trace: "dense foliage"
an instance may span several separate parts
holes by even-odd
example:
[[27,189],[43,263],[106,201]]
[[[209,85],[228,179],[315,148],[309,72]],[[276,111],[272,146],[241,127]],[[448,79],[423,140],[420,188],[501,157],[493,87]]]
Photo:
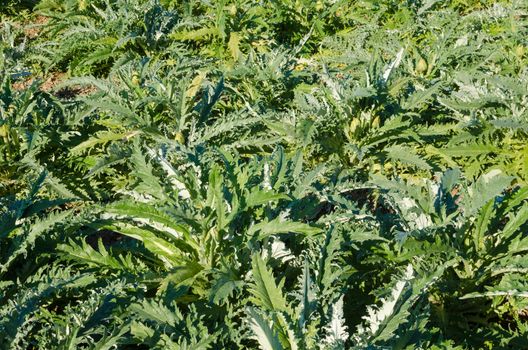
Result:
[[254,0],[43,0],[2,2],[0,37],[0,348],[9,349],[528,349],[528,3],[524,1]]

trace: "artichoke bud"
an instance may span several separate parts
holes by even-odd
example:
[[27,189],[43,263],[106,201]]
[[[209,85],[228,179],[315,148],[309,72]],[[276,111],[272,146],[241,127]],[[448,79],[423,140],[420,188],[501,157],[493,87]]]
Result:
[[16,106],[14,105],[10,105],[7,110],[7,114],[14,114],[16,111]]
[[425,59],[422,58],[421,57],[416,66],[416,72],[419,73],[423,73],[427,71],[428,67],[428,65]]
[[372,125],[373,128],[379,128],[380,124],[380,120],[379,116],[376,116],[372,121],[371,125]]
[[138,74],[136,73],[134,73],[132,77],[132,81],[131,79],[133,85],[140,85],[140,79]]
[[515,53],[517,57],[522,58],[524,55],[525,51],[525,47],[522,45],[518,45],[515,50]]
[[177,132],[174,137],[175,140],[181,144],[184,144],[185,143],[185,139],[184,135],[180,132]]
[[350,122],[349,129],[349,130],[351,134],[355,134],[357,129],[358,129],[360,125],[360,121],[359,118],[355,118]]
[[0,126],[0,137],[5,138],[7,137],[8,133],[8,128],[7,124],[5,124]]

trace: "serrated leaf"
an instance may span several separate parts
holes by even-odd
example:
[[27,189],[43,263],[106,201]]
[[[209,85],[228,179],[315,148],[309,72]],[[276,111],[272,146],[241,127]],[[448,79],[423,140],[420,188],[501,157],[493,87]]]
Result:
[[431,170],[431,166],[423,159],[414,152],[410,148],[399,145],[394,145],[387,149],[387,155],[390,159],[398,161],[403,163],[403,164],[416,166],[417,168],[425,170]]
[[278,336],[272,329],[268,321],[267,321],[253,308],[249,307],[245,310],[247,310],[249,325],[254,335],[254,337],[258,342],[260,349],[265,350],[282,350],[283,348]]
[[251,226],[247,233],[251,237],[258,233],[257,239],[261,240],[272,235],[284,233],[290,233],[288,232],[303,234],[309,236],[315,235],[323,231],[321,228],[315,227],[299,222],[286,221],[282,221],[278,218],[270,221],[265,221]]
[[251,299],[254,304],[275,312],[284,311],[288,311],[287,303],[280,287],[275,282],[272,272],[267,267],[265,262],[258,254],[254,254],[252,258],[252,268],[254,284],[251,286],[250,291],[253,297]]

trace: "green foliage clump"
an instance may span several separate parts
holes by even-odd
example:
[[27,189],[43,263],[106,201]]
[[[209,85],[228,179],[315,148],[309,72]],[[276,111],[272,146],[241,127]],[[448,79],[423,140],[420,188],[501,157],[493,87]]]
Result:
[[14,17],[15,1],[4,8],[0,36],[0,349],[18,349],[524,349],[528,335],[528,235],[528,156],[526,123],[528,90],[526,4],[520,1],[205,1],[42,0],[29,6],[30,11]]

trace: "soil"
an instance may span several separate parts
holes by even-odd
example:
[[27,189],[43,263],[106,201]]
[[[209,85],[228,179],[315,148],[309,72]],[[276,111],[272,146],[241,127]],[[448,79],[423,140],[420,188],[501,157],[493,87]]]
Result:
[[63,99],[72,99],[78,96],[82,96],[87,95],[96,91],[96,88],[93,86],[69,86],[61,88],[57,90],[55,88],[67,79],[66,73],[60,73],[56,72],[51,74],[48,78],[41,86],[41,90],[46,92],[53,93],[57,97]]
[[16,81],[13,83],[12,84],[12,88],[17,91],[19,91],[23,90],[27,88],[33,83],[33,79],[31,78],[20,81]]
[[[52,72],[47,78],[40,86],[40,90],[52,94],[57,97],[61,99],[71,100],[79,96],[85,96],[90,94],[96,91],[96,88],[93,86],[68,86],[61,88],[57,90],[56,87],[62,83],[67,79],[67,74],[63,72]],[[13,82],[12,87],[13,89],[19,91],[23,90],[29,87],[36,80],[33,78],[29,78],[22,81]]]
[[42,30],[42,27],[45,25],[49,22],[49,18],[42,16],[37,16],[34,21],[31,22],[25,26],[24,31],[25,36],[29,39],[32,40],[38,37],[38,36]]
[[[53,72],[48,75],[40,86],[40,90],[46,92],[50,93],[59,98],[69,100],[74,99],[75,97],[88,95],[96,91],[95,86],[69,86],[58,89],[55,88],[67,79],[67,74],[63,72]],[[24,25],[24,34],[28,40],[33,40],[37,38],[41,32],[43,27],[48,23],[50,19],[44,16],[39,15],[32,21]],[[20,91],[26,89],[33,84],[36,78],[34,77],[29,77],[23,80],[16,81],[12,84],[12,88],[17,91]]]

